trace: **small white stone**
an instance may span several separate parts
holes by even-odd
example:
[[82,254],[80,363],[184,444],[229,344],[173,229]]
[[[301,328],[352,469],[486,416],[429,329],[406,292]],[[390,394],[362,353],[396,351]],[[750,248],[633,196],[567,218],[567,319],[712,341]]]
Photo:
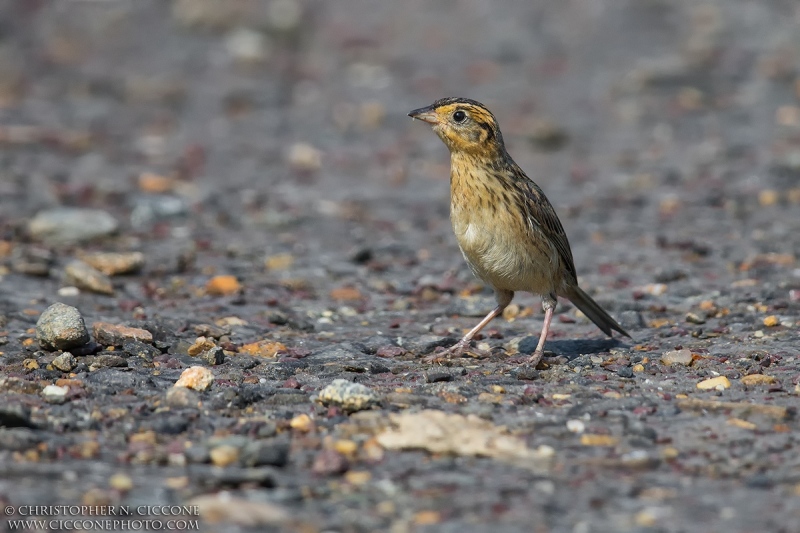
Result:
[[80,291],[77,287],[71,286],[61,287],[58,291],[58,295],[62,297],[76,297],[80,295]]
[[66,401],[66,397],[69,391],[69,387],[63,387],[55,385],[48,385],[42,390],[41,394],[44,400],[49,403],[58,404],[64,403]]
[[583,421],[575,419],[572,419],[567,421],[566,425],[568,430],[573,433],[580,434],[584,433],[585,429],[585,425]]

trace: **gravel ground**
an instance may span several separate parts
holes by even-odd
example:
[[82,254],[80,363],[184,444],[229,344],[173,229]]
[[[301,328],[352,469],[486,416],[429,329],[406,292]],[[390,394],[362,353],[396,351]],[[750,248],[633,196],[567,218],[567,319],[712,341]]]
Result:
[[[2,1],[0,15],[0,503],[13,506],[58,505],[129,506],[142,519],[160,515],[146,505],[186,505],[179,519],[200,520],[201,531],[383,532],[800,532],[800,425],[796,417],[800,380],[800,9],[795,0],[693,2],[653,0],[462,2],[131,0]],[[448,157],[439,139],[405,113],[444,96],[465,96],[485,102],[498,118],[512,156],[547,192],[569,234],[582,285],[633,334],[634,340],[608,339],[566,302],[560,303],[547,347],[552,361],[534,370],[507,362],[510,355],[532,351],[542,322],[538,298],[523,294],[477,343],[487,354],[429,366],[421,357],[453,342],[494,304],[460,258],[448,220]]]

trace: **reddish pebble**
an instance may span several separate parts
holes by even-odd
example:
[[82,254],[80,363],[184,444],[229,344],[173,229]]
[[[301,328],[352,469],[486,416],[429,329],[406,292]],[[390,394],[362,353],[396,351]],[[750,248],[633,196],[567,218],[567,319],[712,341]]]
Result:
[[390,358],[400,356],[406,352],[403,348],[394,346],[385,346],[378,349],[376,353],[378,357]]
[[290,377],[292,378],[288,378],[282,385],[282,388],[297,389],[299,389],[301,386],[297,379],[293,377]]
[[326,449],[319,452],[315,458],[312,466],[312,470],[315,474],[322,475],[340,474],[346,471],[349,467],[347,459],[341,454],[333,450],[328,450]]

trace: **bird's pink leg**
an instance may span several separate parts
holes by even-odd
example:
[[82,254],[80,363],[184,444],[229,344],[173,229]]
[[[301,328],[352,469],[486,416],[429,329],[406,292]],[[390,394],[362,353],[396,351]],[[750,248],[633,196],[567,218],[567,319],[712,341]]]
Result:
[[557,301],[556,299],[551,296],[548,298],[543,298],[542,304],[545,311],[545,315],[542,329],[536,349],[528,361],[529,364],[535,368],[541,360],[543,356],[543,350]]
[[429,362],[437,362],[451,358],[461,356],[470,346],[471,341],[486,325],[503,312],[504,309],[509,305],[513,298],[514,293],[510,291],[497,291],[496,294],[498,305],[490,312],[456,344],[444,352],[435,353],[425,358],[424,361]]

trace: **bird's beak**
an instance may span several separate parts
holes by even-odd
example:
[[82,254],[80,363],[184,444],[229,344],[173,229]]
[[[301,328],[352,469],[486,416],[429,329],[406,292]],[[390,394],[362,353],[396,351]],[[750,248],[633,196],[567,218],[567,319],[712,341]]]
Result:
[[432,106],[428,106],[423,108],[417,109],[410,112],[407,114],[413,119],[417,119],[430,124],[439,124],[438,116]]

